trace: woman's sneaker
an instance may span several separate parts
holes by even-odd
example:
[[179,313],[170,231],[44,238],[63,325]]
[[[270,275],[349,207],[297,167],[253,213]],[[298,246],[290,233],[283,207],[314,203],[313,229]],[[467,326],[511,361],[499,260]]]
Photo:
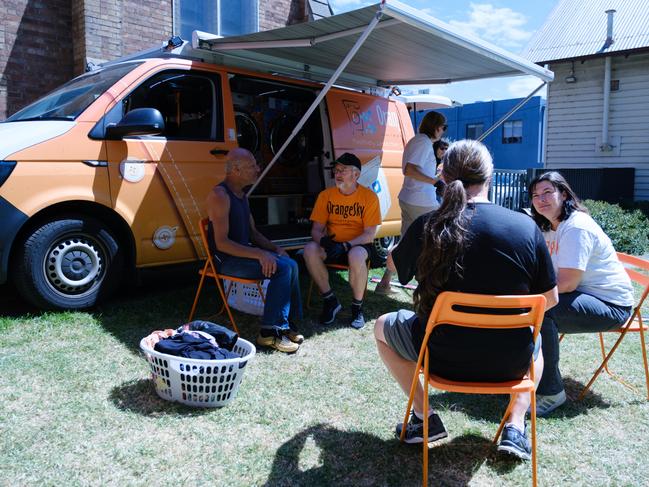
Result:
[[[566,395],[565,390],[563,390],[557,394],[551,395],[536,395],[536,415],[539,417],[543,417],[547,415],[565,403],[567,399]],[[530,411],[528,408],[528,414]]]
[[[423,419],[419,419],[412,411],[406,430],[404,441],[410,444],[423,443],[424,435]],[[437,413],[434,413],[429,416],[428,433],[428,442],[433,442],[448,436],[447,432],[440,418]],[[398,422],[395,433],[397,437],[400,438],[403,424]]]
[[530,440],[527,438],[526,431],[522,432],[512,424],[506,424],[502,433],[501,440],[497,447],[497,451],[506,453],[517,457],[523,460],[531,460],[531,449]]

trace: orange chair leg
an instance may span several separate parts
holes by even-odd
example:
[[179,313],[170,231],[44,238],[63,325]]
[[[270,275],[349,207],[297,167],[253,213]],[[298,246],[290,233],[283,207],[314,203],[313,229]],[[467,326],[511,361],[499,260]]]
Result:
[[240,334],[237,326],[232,314],[229,306],[227,302],[228,297],[232,287],[232,281],[228,287],[227,292],[228,293],[224,292],[222,284],[219,279],[216,279],[217,283],[217,287],[223,301],[223,306],[219,314],[223,311],[223,307],[226,310],[234,330],[238,334]]
[[492,443],[496,444],[501,435],[503,429],[507,419],[509,416],[512,408],[516,399],[516,394],[512,394],[510,397],[510,400],[503,416],[500,423]]
[[537,487],[537,444],[536,415],[536,394],[534,390],[530,391],[531,405],[531,429],[532,457],[532,481],[533,487]]
[[643,356],[644,367],[647,392],[647,398],[649,401],[649,368],[647,356],[646,346],[642,320],[640,320],[640,337]]
[[423,425],[424,429],[423,442],[423,477],[422,486],[427,487],[428,479],[428,436],[429,421],[428,410],[429,406],[428,401],[429,373],[429,354],[425,352],[424,363],[424,386],[423,388],[424,392],[422,402]]
[[201,278],[199,284],[190,313],[188,318],[188,322],[192,321],[202,289],[206,275],[208,265],[207,261],[201,274]]
[[307,309],[311,309],[311,299],[314,283],[313,279],[311,278],[310,280],[309,291],[308,291],[306,307]]

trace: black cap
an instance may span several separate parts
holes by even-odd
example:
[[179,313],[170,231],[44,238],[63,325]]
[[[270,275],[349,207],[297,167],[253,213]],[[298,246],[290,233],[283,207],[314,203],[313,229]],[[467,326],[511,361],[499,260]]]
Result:
[[346,166],[351,166],[355,167],[361,171],[361,163],[359,159],[354,154],[346,152],[342,154],[339,158],[335,160],[333,165],[340,164]]

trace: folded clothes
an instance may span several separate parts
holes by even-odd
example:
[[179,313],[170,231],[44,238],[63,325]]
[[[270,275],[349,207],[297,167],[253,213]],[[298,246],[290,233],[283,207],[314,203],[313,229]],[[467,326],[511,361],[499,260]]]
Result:
[[219,347],[232,351],[238,339],[238,334],[231,330],[223,326],[207,321],[195,320],[179,327],[177,331],[180,332],[186,330],[193,330],[205,332],[214,337]]
[[191,333],[181,332],[169,337],[162,339],[155,344],[154,349],[158,352],[186,358],[208,360],[238,358],[238,355],[228,350],[215,346],[210,339],[201,335],[195,336]]
[[149,336],[145,337],[145,342],[149,348],[154,349],[155,345],[162,339],[167,338],[175,334],[177,332],[172,329],[166,329],[162,331],[160,330],[153,331]]

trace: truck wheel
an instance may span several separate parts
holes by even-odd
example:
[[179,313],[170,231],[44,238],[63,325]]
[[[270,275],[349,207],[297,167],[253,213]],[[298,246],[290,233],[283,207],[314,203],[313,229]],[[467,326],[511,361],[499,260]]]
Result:
[[372,249],[370,253],[370,265],[372,268],[385,266],[386,261],[389,249],[399,240],[399,236],[385,236],[387,237],[376,238],[373,243]]
[[25,238],[13,273],[17,290],[28,301],[40,308],[49,309],[82,309],[90,307],[111,294],[119,279],[123,262],[123,256],[117,241],[106,226],[91,218],[81,217],[49,221],[36,228]]

